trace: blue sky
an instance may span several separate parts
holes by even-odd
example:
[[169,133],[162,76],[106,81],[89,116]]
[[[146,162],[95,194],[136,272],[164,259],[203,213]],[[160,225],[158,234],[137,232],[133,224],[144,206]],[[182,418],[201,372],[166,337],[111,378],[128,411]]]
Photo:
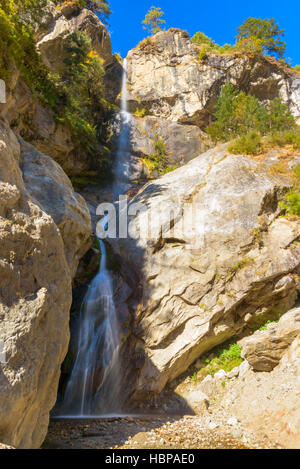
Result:
[[236,28],[244,22],[248,17],[275,18],[282,29],[286,29],[284,40],[287,44],[286,57],[291,58],[293,65],[300,64],[300,0],[294,0],[249,0],[213,0],[209,1],[193,0],[129,0],[110,0],[110,5],[113,13],[109,20],[113,52],[119,52],[124,58],[130,49],[136,46],[147,34],[141,23],[146,13],[152,5],[160,7],[165,12],[166,28],[175,27],[186,30],[192,35],[198,31],[202,31],[221,45],[225,43],[234,43],[234,38],[236,34]]

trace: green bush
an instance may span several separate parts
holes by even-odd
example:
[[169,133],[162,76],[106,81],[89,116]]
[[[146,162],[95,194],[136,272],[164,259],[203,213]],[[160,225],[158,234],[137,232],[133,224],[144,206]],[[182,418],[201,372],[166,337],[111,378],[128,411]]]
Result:
[[103,61],[92,48],[91,40],[85,31],[78,31],[70,35],[65,45],[66,58],[64,61],[67,66],[61,80],[60,85],[64,98],[64,107],[59,116],[59,120],[64,123],[70,128],[75,139],[97,163],[106,164],[104,155],[99,148],[99,141],[101,141],[100,127],[101,121],[100,116],[105,114],[107,104],[104,99],[103,77],[104,73]]
[[285,197],[285,202],[281,202],[281,207],[285,209],[287,213],[288,214],[293,215],[300,216],[300,193],[299,191],[295,192],[294,191],[290,191]]
[[282,57],[286,49],[286,44],[280,40],[285,31],[279,29],[279,25],[275,23],[275,19],[248,18],[238,29],[237,41],[246,40],[254,43],[260,44],[261,49],[269,54],[277,56],[280,58]]
[[296,65],[294,68],[294,70],[299,71],[300,73],[300,65]]
[[142,107],[139,107],[135,110],[134,115],[137,117],[143,118],[146,115],[147,111],[146,109]]
[[[217,102],[216,111],[214,116],[216,120],[212,125],[208,126],[206,130],[214,141],[227,141],[240,136],[254,131],[263,135],[280,130],[286,130],[296,128],[296,123],[294,117],[283,102],[278,97],[271,101],[269,108],[264,106],[259,103],[258,99],[253,96],[237,90],[231,83],[227,82],[223,87]],[[253,135],[250,140],[255,140]]]
[[261,54],[263,51],[262,43],[259,39],[255,38],[251,37],[253,38],[245,38],[241,39],[236,42],[235,46],[233,46],[234,51],[244,54],[248,56],[253,56]]
[[198,379],[202,379],[208,375],[213,375],[222,369],[226,372],[230,372],[234,368],[240,365],[243,361],[241,354],[241,347],[236,343],[232,343],[227,345],[225,344],[216,348],[214,351],[215,356],[211,359],[207,358],[205,361],[206,365],[192,376],[192,380],[195,381]]
[[295,129],[288,130],[271,132],[268,136],[267,139],[267,143],[269,143],[273,146],[279,146],[292,145],[293,149],[296,150],[300,150],[300,129],[297,127],[293,128]]
[[221,54],[229,54],[233,52],[235,52],[235,48],[231,44],[227,44],[227,43],[222,46],[219,46],[218,51]]
[[294,170],[294,182],[295,180],[294,186],[285,196],[283,201],[281,202],[280,203],[280,207],[285,210],[287,214],[295,216],[300,216],[300,165],[298,165]]
[[240,154],[255,155],[259,153],[261,149],[261,135],[254,131],[252,131],[247,134],[241,136],[236,139],[229,145],[228,150],[231,153],[236,154]]
[[[35,25],[40,21],[43,9],[46,5],[48,0],[19,0],[15,1],[9,0],[1,1],[0,8],[0,72],[1,78],[8,80],[10,77],[13,63],[18,67],[25,82],[37,97],[44,103],[46,103],[53,107],[59,102],[59,95],[57,90],[55,81],[43,63],[36,49],[34,37],[33,33]],[[23,21],[22,18],[27,19]]]
[[155,170],[161,175],[168,171],[167,153],[166,146],[162,137],[155,133],[153,140],[153,151],[152,155],[150,155],[144,160],[146,164],[151,172]]
[[219,46],[212,39],[207,36],[202,32],[197,32],[191,39],[192,42],[200,46],[205,45],[212,49],[213,48],[218,48]]

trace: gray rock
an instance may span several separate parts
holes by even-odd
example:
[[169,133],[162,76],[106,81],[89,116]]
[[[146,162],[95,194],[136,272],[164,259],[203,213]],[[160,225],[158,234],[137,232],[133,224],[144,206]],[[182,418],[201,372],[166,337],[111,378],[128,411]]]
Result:
[[89,249],[91,244],[90,239],[92,230],[90,214],[85,201],[80,195],[74,192],[71,182],[62,169],[57,163],[48,156],[38,151],[31,145],[21,140],[21,148],[22,162],[21,166],[26,187],[32,198],[36,200],[37,202],[45,212],[51,215],[60,230],[64,243],[66,257],[72,278],[74,278],[78,265],[79,261]]
[[233,417],[229,418],[227,421],[227,425],[231,426],[235,426],[238,425],[238,421],[237,418]]
[[219,370],[216,374],[215,372],[214,378],[217,379],[221,379],[226,377],[226,373],[225,371],[221,369],[222,370]]
[[72,297],[72,291],[70,270],[66,261],[63,239],[53,219],[30,194],[25,186],[19,166],[20,150],[16,137],[8,129],[6,125],[0,122],[0,225],[1,239],[0,286],[1,290],[0,301],[1,324],[0,337],[5,346],[5,358],[0,365],[0,399],[1,443],[19,448],[38,448],[46,436],[49,419],[49,413],[56,401],[61,365],[66,354],[69,340],[69,313]]
[[85,31],[92,40],[93,49],[104,59],[109,61],[112,57],[111,44],[109,35],[105,27],[94,13],[88,9],[78,10],[77,14],[64,16],[63,14],[55,18],[49,31],[39,39],[38,46],[45,64],[54,72],[61,72],[66,66],[64,62],[66,56],[64,48],[65,42],[68,37],[76,31]]
[[240,368],[238,367],[234,367],[236,368],[233,368],[230,372],[226,373],[226,376],[231,379],[234,378],[238,377],[240,372]]
[[207,410],[208,409],[210,404],[208,396],[202,392],[198,390],[190,390],[189,392],[185,393],[184,398],[186,402],[191,409],[197,413],[202,413],[202,412]]
[[[137,240],[131,237],[111,241],[114,250],[122,257],[127,279],[135,279],[131,286],[139,306],[133,334],[141,339],[145,345],[144,364],[140,370],[138,380],[133,385],[135,399],[145,397],[145,393],[160,392],[167,382],[171,381],[185,371],[197,358],[215,346],[238,334],[246,327],[253,327],[273,317],[277,311],[287,311],[293,306],[297,297],[298,277],[291,274],[299,269],[300,245],[293,242],[299,236],[299,219],[276,218],[278,194],[290,185],[289,179],[275,176],[252,157],[228,155],[225,145],[211,150],[194,159],[186,165],[145,186],[132,201],[129,208],[134,212],[136,203],[143,204],[143,208],[130,221],[131,233],[140,231],[141,235]],[[256,242],[256,231],[263,227],[260,243]],[[288,272],[293,276],[293,283],[286,280]],[[123,369],[128,369],[128,362]]]
[[128,71],[130,95],[132,109],[142,106],[146,108],[149,114],[174,121],[198,125],[203,128],[211,122],[211,118],[220,88],[226,81],[230,81],[239,88],[254,95],[264,102],[279,96],[289,105],[296,118],[300,118],[300,77],[292,71],[288,73],[281,67],[264,57],[250,57],[238,55],[209,55],[205,61],[199,62],[199,47],[191,42],[186,32],[172,29],[168,31],[160,32],[143,42],[141,46],[130,51],[128,55]]
[[[266,330],[258,331],[251,336],[245,338],[240,341],[242,348],[242,355],[248,362],[255,371],[270,371],[278,364],[288,348],[300,332],[300,308],[295,308],[283,315],[278,323],[272,323],[268,325]],[[293,287],[293,277],[284,277],[281,281],[276,284],[276,290],[285,291]]]

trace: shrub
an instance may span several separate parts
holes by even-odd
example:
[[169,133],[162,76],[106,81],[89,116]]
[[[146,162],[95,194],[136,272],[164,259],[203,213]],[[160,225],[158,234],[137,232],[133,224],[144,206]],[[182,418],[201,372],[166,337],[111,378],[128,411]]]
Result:
[[245,38],[238,40],[235,46],[234,45],[234,50],[247,55],[250,56],[254,56],[262,53],[263,51],[262,41],[256,38],[251,37],[253,38]]
[[226,44],[222,46],[220,46],[213,40],[201,32],[197,32],[192,38],[191,40],[192,42],[200,47],[199,56],[198,55],[200,63],[203,60],[210,54],[208,53],[226,54],[230,53],[234,51],[234,49],[230,44]]
[[[252,131],[259,132],[263,135],[279,130],[293,129],[296,125],[295,119],[284,103],[278,98],[273,99],[268,108],[260,104],[257,98],[251,95],[248,95],[242,91],[240,93],[231,83],[227,82],[223,87],[217,102],[216,111],[214,116],[216,120],[212,125],[208,126],[206,130],[215,141],[227,141],[231,139],[251,132]],[[254,140],[252,135],[250,140]]]
[[159,172],[159,174],[164,174],[168,168],[167,161],[167,152],[165,144],[162,137],[155,133],[153,141],[153,154],[144,160],[146,164],[150,171],[154,171],[155,170]]
[[293,215],[300,216],[300,193],[299,191],[295,192],[294,191],[290,191],[285,197],[285,202],[281,202],[280,207],[286,210],[287,214]]
[[278,25],[275,21],[275,19],[270,19],[248,18],[238,29],[237,42],[245,39],[254,44],[260,44],[261,49],[269,54],[274,55],[280,58],[282,57],[286,49],[286,44],[280,40],[284,33],[284,30],[280,30]]
[[298,71],[299,73],[300,71],[300,65],[296,65],[294,68],[294,70]]
[[145,116],[147,112],[145,108],[137,108],[135,111],[134,115],[137,117],[141,117],[141,118]]
[[[0,3],[0,73],[2,78],[9,79],[10,77],[11,64],[15,63],[19,69],[22,77],[31,90],[39,97],[41,101],[48,104],[53,108],[59,100],[59,98],[55,83],[36,50],[33,32],[35,24],[40,21],[43,9],[48,0],[32,0],[18,1],[7,0]],[[22,20],[22,18],[26,18],[26,22]]]
[[215,354],[214,358],[210,359],[208,357],[205,361],[207,366],[205,366],[192,376],[192,380],[202,379],[208,375],[213,375],[217,372],[222,369],[227,372],[240,365],[243,361],[241,354],[241,347],[236,343],[227,344],[228,345],[224,344],[216,348],[214,352]]
[[230,44],[226,44],[228,43],[224,44],[223,46],[219,46],[218,52],[221,54],[229,54],[233,52],[235,52],[235,47]]
[[280,203],[280,207],[285,210],[287,214],[295,216],[300,216],[300,165],[298,165],[294,170],[294,182],[295,180],[294,186],[285,196],[283,201],[281,202]]
[[218,48],[219,46],[212,39],[207,36],[202,32],[197,32],[191,39],[192,42],[200,46],[205,45],[209,48]]
[[199,62],[200,62],[204,61],[207,57],[208,53],[208,49],[204,46],[199,52],[198,58]]
[[297,127],[294,128],[290,130],[288,130],[271,132],[268,136],[267,139],[267,143],[269,143],[273,146],[279,146],[292,145],[293,149],[296,150],[300,150],[300,129]]
[[234,140],[228,148],[228,152],[235,154],[240,154],[255,155],[259,153],[261,149],[261,135],[254,131],[249,133],[241,136]]

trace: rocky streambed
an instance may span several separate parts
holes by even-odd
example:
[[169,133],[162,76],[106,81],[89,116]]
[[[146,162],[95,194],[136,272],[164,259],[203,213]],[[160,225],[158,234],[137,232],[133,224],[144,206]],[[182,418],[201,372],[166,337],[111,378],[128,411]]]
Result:
[[238,449],[267,448],[271,446],[268,440],[256,442],[246,430],[240,430],[240,425],[230,425],[219,415],[214,423],[211,417],[203,416],[184,416],[180,417],[160,416],[143,416],[139,417],[116,418],[92,420],[51,421],[48,436],[42,448],[47,449],[151,449]]

